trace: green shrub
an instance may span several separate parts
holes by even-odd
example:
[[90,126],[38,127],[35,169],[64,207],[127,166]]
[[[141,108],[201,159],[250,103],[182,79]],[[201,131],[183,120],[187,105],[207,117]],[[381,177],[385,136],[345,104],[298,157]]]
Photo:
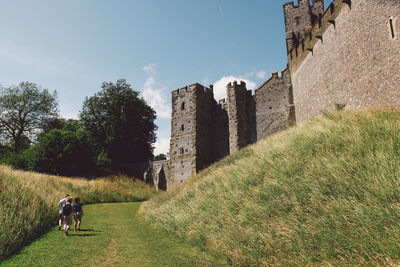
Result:
[[345,108],[346,104],[335,103],[335,109],[338,111],[343,110]]
[[23,153],[17,154],[10,152],[6,154],[5,154],[1,161],[1,163],[6,165],[11,166],[16,169],[21,169],[19,170],[28,169],[29,164],[25,154]]

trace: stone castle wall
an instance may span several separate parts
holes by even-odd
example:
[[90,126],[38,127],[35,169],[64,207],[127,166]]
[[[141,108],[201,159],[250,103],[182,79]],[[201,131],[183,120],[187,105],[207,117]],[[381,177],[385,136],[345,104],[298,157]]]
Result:
[[289,71],[286,67],[282,72],[282,76],[279,76],[277,72],[273,73],[271,77],[266,80],[262,85],[255,90],[256,113],[257,127],[256,131],[259,139],[286,129],[288,125],[288,121],[290,114],[291,105],[293,104],[291,96],[292,90]]
[[224,99],[219,101],[219,104],[215,106],[213,126],[211,127],[216,130],[214,130],[214,143],[213,147],[214,151],[214,157],[216,161],[221,159],[228,155],[230,150],[229,137],[229,120],[227,108],[227,104]]
[[[248,145],[297,123],[302,123],[326,111],[334,110],[337,103],[350,108],[396,105],[400,104],[400,18],[400,0],[335,0],[325,11],[323,0],[313,0],[311,5],[308,0],[300,0],[297,6],[292,2],[284,5],[285,25],[288,56],[288,67],[283,70],[281,76],[276,72],[255,90],[255,95],[246,89],[245,82],[227,84],[227,99],[216,102],[213,97],[212,86],[208,88],[196,83],[172,92],[172,108],[170,161],[152,164],[152,183],[163,189],[182,182],[192,175],[216,161]],[[162,181],[165,174],[167,185]]]
[[291,50],[299,44],[299,41],[303,39],[321,16],[324,12],[324,4],[323,0],[313,0],[311,6],[309,0],[298,0],[298,4],[297,6],[292,2],[287,3],[283,5],[284,13],[285,25],[287,48],[289,52]]
[[[392,0],[351,0],[351,5],[340,0],[335,0],[325,13],[321,27],[315,25],[310,35],[304,42],[304,51],[300,45],[297,58],[293,53],[292,58],[289,54],[289,62],[291,66],[294,97],[294,102],[296,109],[296,119],[297,123],[303,123],[325,111],[335,110],[335,104],[344,104],[350,108],[357,108],[400,104],[400,53],[400,1]],[[394,34],[394,39],[391,32],[390,19],[392,19]]]
[[169,173],[169,160],[162,160],[164,161],[159,161],[151,162],[148,167],[146,171],[144,173],[144,181],[149,184],[154,185],[157,189],[166,191],[168,188],[168,180],[170,176]]
[[248,114],[247,110],[248,104],[246,84],[242,81],[239,85],[236,81],[232,84],[230,82],[227,86],[227,99],[228,107],[229,129],[229,133],[230,155],[248,144],[249,136]]
[[195,84],[176,90],[172,92],[172,107],[171,130],[170,153],[170,178],[172,178],[172,183],[181,183],[188,177],[195,173],[196,173],[196,112],[197,114],[196,100],[197,86]]
[[[194,174],[220,159],[279,130],[285,129],[289,121],[289,108],[291,91],[289,72],[286,68],[282,73],[282,78],[275,74],[258,88],[255,96],[247,89],[244,81],[227,84],[227,100],[223,99],[217,103],[214,99],[212,87],[208,88],[196,83],[172,92],[171,142],[168,184],[179,184]],[[271,127],[258,127],[258,122],[265,124],[268,120],[273,122]],[[271,105],[275,108],[270,109]]]
[[196,140],[196,172],[197,172],[207,167],[215,161],[215,147],[213,146],[213,142],[215,137],[215,133],[214,129],[210,129],[210,121],[213,125],[213,120],[215,119],[214,114],[216,104],[213,93],[212,89],[203,86],[199,84],[196,84]]

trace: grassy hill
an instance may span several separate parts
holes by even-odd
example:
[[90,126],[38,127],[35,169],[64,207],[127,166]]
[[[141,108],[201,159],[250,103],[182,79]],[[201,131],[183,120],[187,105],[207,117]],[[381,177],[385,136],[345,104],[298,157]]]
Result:
[[110,202],[140,201],[148,199],[156,193],[155,189],[139,181],[134,181],[125,177],[116,177],[92,180],[51,176],[42,174],[27,172],[17,171],[5,166],[0,166],[0,262],[5,258],[43,233],[47,231],[56,224],[58,212],[57,202],[68,193],[73,196],[79,196],[84,204]]
[[248,147],[224,159],[191,179],[181,187],[156,197],[143,204],[141,211],[152,224],[169,232],[175,232],[181,237],[199,245],[206,250],[225,253],[233,265],[302,265],[307,264],[340,265],[344,264],[369,265],[373,264],[388,265],[400,262],[400,111],[392,109],[378,110],[344,111],[325,115],[302,126],[293,128]]

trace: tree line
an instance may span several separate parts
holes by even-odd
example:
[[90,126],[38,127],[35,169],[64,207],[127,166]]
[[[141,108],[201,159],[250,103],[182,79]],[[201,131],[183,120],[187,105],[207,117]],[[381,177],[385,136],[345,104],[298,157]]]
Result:
[[117,170],[119,165],[137,162],[145,162],[153,159],[153,145],[156,140],[155,112],[123,78],[115,82],[103,82],[101,90],[90,97],[86,97],[82,105],[78,120],[64,119],[59,116],[57,97],[56,91],[52,92],[33,83],[23,82],[18,85],[5,88],[0,86],[0,151],[1,163],[10,165],[16,168],[53,174],[70,176],[83,175],[91,176],[105,170]]

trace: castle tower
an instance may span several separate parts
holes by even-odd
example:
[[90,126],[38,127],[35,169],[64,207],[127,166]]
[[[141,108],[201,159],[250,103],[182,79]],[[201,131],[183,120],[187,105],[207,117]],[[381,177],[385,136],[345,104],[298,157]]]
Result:
[[[250,139],[249,130],[250,127],[248,117],[248,105],[249,101],[248,99],[249,95],[247,91],[245,82],[241,81],[239,85],[236,81],[227,85],[227,98],[228,106],[229,128],[229,135],[230,155],[250,143],[249,140]],[[251,91],[250,96],[251,98]]]
[[211,142],[212,136],[210,125],[212,125],[212,115],[213,93],[212,89],[207,88],[199,84],[195,83],[177,90],[172,91],[172,107],[171,130],[170,155],[170,168],[169,172],[170,180],[174,183],[181,183],[189,177],[210,164],[213,160],[213,154]]
[[323,0],[312,0],[312,6],[309,0],[298,0],[298,4],[296,7],[293,2],[286,3],[283,7],[284,11],[285,25],[286,36],[287,50],[288,53],[293,49],[297,47],[301,41],[311,29],[313,25],[317,22],[324,12],[324,4]]
[[[318,19],[323,15],[325,10],[324,7],[324,1],[322,0],[314,0],[312,1],[313,5],[311,7],[311,11],[314,16]],[[315,20],[313,24],[317,22]]]

